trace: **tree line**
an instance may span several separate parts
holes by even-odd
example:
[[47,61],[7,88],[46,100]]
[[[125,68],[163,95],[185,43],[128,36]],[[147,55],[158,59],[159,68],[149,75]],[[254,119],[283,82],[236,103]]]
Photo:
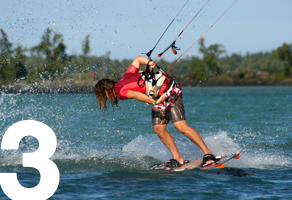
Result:
[[[86,36],[81,45],[82,49],[82,55],[67,55],[66,50],[67,46],[64,42],[63,35],[47,28],[42,36],[39,44],[29,49],[20,45],[14,47],[14,44],[9,41],[8,36],[3,29],[1,29],[0,48],[0,86],[20,82],[28,84],[39,84],[44,81],[65,80],[89,80],[103,78],[119,79],[123,74],[132,61],[128,59],[119,60],[110,58],[110,51],[101,56],[89,56],[90,50],[90,35]],[[182,75],[194,80],[227,80],[232,78],[239,79],[262,78],[268,78],[276,80],[281,80],[292,77],[292,44],[285,43],[281,46],[271,52],[247,53],[243,55],[235,53],[231,55],[227,55],[224,45],[220,44],[205,45],[205,40],[203,37],[199,42],[199,51],[200,55],[180,59],[168,72],[171,75]],[[165,69],[169,67],[172,63],[161,58],[157,63],[161,68]]]

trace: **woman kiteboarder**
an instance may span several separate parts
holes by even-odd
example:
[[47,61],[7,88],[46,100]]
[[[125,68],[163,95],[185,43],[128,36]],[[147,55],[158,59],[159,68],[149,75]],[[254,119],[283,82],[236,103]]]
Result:
[[[108,79],[102,79],[98,81],[95,87],[95,95],[100,108],[103,108],[104,112],[106,111],[106,101],[110,100],[113,107],[118,104],[118,100],[135,99],[148,104],[152,104],[152,121],[153,129],[163,143],[169,150],[174,157],[168,161],[167,166],[168,169],[173,169],[179,167],[188,162],[189,161],[183,159],[179,152],[171,135],[166,129],[167,124],[171,120],[176,129],[187,137],[204,152],[203,163],[201,164],[208,164],[212,163],[217,159],[207,147],[198,132],[194,129],[187,125],[185,115],[184,105],[183,104],[181,87],[165,73],[152,74],[152,70],[157,64],[153,61],[149,61],[147,57],[138,56],[133,61],[123,76],[118,82]],[[139,69],[141,65],[147,65],[148,72],[138,73]]]

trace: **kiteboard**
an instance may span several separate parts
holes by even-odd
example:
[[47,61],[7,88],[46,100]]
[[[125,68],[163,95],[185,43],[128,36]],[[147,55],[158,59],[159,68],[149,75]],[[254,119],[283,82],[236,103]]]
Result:
[[[230,154],[232,155],[218,156],[215,158],[218,159],[214,162],[210,164],[208,164],[202,165],[202,160],[192,160],[185,164],[177,168],[172,169],[171,171],[182,171],[188,169],[200,168],[201,169],[206,169],[214,167],[219,168],[223,168],[225,163],[232,159],[239,159],[239,155],[241,154]],[[168,170],[166,166],[168,164],[166,163],[160,163],[150,167],[150,169],[156,170],[160,169],[161,170]]]

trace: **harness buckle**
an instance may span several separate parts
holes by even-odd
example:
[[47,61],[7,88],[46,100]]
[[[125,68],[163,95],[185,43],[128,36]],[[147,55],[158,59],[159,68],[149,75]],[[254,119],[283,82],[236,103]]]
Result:
[[149,96],[153,97],[155,93],[155,91],[154,90],[150,90],[149,92]]

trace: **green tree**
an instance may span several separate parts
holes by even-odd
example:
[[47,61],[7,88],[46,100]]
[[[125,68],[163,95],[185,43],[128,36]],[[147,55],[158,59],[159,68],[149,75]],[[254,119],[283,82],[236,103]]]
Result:
[[25,78],[27,75],[27,71],[24,64],[26,57],[24,53],[28,49],[23,49],[22,46],[18,46],[14,49],[12,49],[13,45],[11,42],[9,42],[7,34],[5,33],[3,29],[1,29],[0,48],[0,63],[1,61],[0,70],[0,79],[3,83],[7,83],[12,82],[21,78]]
[[85,39],[84,39],[82,43],[82,47],[83,55],[86,56],[90,53],[90,43],[89,39],[90,35],[87,35]]
[[28,51],[26,48],[24,48],[20,45],[14,49],[14,56],[15,62],[14,60],[14,65],[16,69],[16,74],[15,78],[17,79],[24,78],[28,75],[28,72],[23,63],[25,63],[25,60],[27,56],[24,53]]
[[41,67],[41,72],[40,76],[44,79],[48,79],[52,80],[56,78],[57,77],[61,77],[63,76],[64,68],[62,65],[67,58],[68,57],[65,52],[66,50],[66,46],[64,43],[63,39],[63,35],[52,31],[50,28],[47,28],[45,32],[42,36],[40,44],[30,49],[32,54],[36,53],[39,56],[44,56],[46,61],[44,65],[42,66]]
[[44,55],[46,60],[49,61],[56,61],[60,62],[64,60],[65,57],[66,59],[66,54],[65,52],[67,47],[66,46],[63,41],[63,35],[58,33],[54,33],[50,28],[47,28],[44,34],[42,35],[41,42],[40,44],[30,49],[32,53],[37,53],[37,55]]
[[25,67],[21,62],[15,62],[14,67],[15,65],[16,71],[15,78],[18,79],[25,78],[28,74],[28,72]]
[[5,33],[3,29],[1,29],[0,48],[0,83],[5,84],[9,82],[12,82],[15,77],[16,70],[15,69],[13,65],[14,61],[12,54],[13,54],[13,50],[12,48],[13,44],[9,41],[7,34]]
[[242,60],[238,65],[238,67],[242,69],[244,68],[253,73],[258,72],[266,72],[270,74],[275,73],[282,73],[283,69],[283,64],[277,59],[274,58],[278,56],[273,55],[276,53],[272,52],[272,53],[267,52],[263,53],[264,52],[257,52],[259,53],[249,54],[248,54],[242,58]]
[[235,71],[240,65],[241,61],[242,63],[243,57],[239,54],[234,53],[230,56],[226,56],[219,59],[219,62],[222,63],[223,72],[228,73],[232,72],[230,71]]
[[190,64],[189,68],[188,73],[191,77],[192,78],[196,80],[206,80],[208,77],[208,70],[205,62],[201,61],[198,57],[194,57],[190,62]]
[[9,42],[7,34],[5,33],[3,29],[1,29],[1,33],[0,46],[0,52],[3,59],[9,59],[11,56],[13,52],[12,48],[13,44]]
[[217,61],[220,55],[226,52],[223,48],[224,48],[224,45],[215,44],[211,45],[207,48],[204,43],[205,39],[203,37],[199,42],[200,47],[199,50],[203,55],[203,61],[206,62],[207,65],[210,71],[212,71],[213,77],[215,78],[222,73],[222,69],[218,63]]
[[[169,68],[169,71],[167,71],[168,74],[172,76],[176,76],[180,75],[185,74],[188,72],[190,60],[188,59],[180,59],[179,61],[174,64],[171,68]],[[169,62],[166,62],[165,67],[166,68],[167,68],[173,63]]]
[[292,73],[291,74],[292,68],[292,44],[290,44],[290,45],[285,43],[280,47],[278,47],[276,51],[277,53],[278,59],[284,62],[285,71],[284,73],[286,77],[290,77]]

